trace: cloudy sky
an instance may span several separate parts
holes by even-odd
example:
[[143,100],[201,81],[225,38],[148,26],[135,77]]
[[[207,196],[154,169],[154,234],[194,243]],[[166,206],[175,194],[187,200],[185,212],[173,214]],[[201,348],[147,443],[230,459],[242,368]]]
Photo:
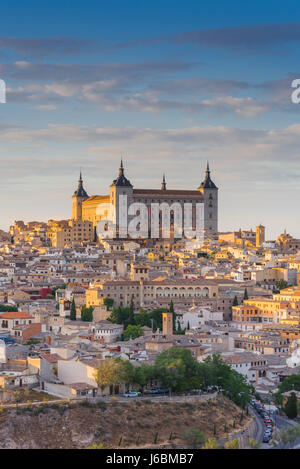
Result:
[[241,1],[155,0],[149,2],[134,0],[40,2],[31,0],[7,2],[1,6],[0,61],[0,78],[6,81],[7,103],[0,105],[1,228],[7,229],[14,220],[42,220],[68,218],[71,213],[71,197],[76,187],[80,168],[83,172],[85,188],[90,195],[107,193],[109,185],[118,172],[120,157],[124,159],[126,174],[136,188],[159,188],[164,171],[168,188],[198,188],[209,159],[213,179],[219,188],[220,230],[256,227],[260,222],[266,225],[268,238],[272,239],[285,229],[293,235],[300,237],[298,213],[300,194],[300,106],[291,102],[291,82],[300,76],[300,4],[296,1]]

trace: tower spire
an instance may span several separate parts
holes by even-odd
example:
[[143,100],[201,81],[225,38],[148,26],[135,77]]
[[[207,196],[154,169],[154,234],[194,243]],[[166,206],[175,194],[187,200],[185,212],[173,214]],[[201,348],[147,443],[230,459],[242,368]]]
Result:
[[88,198],[88,196],[86,192],[83,187],[82,170],[80,167],[80,173],[78,183],[78,187],[73,196],[80,197]]
[[207,160],[207,164],[204,181],[201,184],[198,189],[217,189],[216,185],[215,185],[211,179],[210,174],[211,170],[210,172],[209,162]]
[[166,185],[165,174],[163,174],[163,177],[161,186],[161,190],[166,190]]
[[119,175],[122,176],[124,175],[124,171],[123,160],[121,156],[121,159],[119,171]]
[[112,185],[119,186],[132,186],[129,180],[125,177],[124,172],[123,158],[121,157],[120,165],[119,170],[119,174],[117,178],[113,181]]

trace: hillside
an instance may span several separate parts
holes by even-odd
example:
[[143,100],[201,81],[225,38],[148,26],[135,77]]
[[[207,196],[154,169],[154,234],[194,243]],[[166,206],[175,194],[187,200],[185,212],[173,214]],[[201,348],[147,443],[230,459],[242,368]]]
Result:
[[[194,428],[201,429],[207,437],[222,439],[228,437],[227,432],[239,431],[249,423],[252,418],[244,416],[241,420],[241,409],[231,402],[220,396],[206,402],[188,402],[176,403],[145,401],[136,401],[122,402],[112,401],[107,404],[101,402],[97,405],[78,404],[64,405],[49,404],[38,407],[31,407],[15,410],[2,409],[0,416],[0,448],[86,448],[101,441],[107,448],[144,447],[148,445],[166,444],[179,445],[186,444],[183,438],[184,433],[187,429]],[[216,433],[214,436],[214,426]]]

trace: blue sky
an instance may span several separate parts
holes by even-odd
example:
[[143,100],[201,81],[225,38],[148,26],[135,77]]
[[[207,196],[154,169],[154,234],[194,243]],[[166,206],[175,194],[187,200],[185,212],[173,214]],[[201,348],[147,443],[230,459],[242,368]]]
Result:
[[107,193],[108,187],[117,173],[121,154],[125,163],[126,173],[135,187],[159,188],[162,174],[166,172],[167,188],[197,188],[203,177],[206,161],[210,161],[213,179],[220,189],[220,230],[256,227],[260,222],[266,225],[268,238],[274,238],[286,228],[292,235],[300,237],[298,210],[300,169],[299,152],[300,123],[299,118],[300,106],[291,102],[291,81],[300,77],[299,51],[300,43],[300,5],[295,1],[252,2],[229,1],[202,2],[196,1],[88,1],[83,2],[26,2],[16,1],[0,6],[4,21],[1,25],[0,48],[0,76],[7,84],[7,104],[0,104],[0,152],[2,205],[0,226],[5,229],[16,219],[41,220],[68,218],[71,212],[71,197],[76,187],[80,166],[83,170],[85,187],[89,195]]

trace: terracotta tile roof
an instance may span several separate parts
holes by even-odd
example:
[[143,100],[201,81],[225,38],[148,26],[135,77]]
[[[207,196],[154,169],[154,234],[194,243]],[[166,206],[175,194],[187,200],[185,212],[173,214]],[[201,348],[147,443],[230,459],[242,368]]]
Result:
[[34,319],[28,313],[22,312],[2,312],[4,313],[0,313],[0,319]]
[[55,354],[44,353],[46,354],[40,354],[40,357],[44,359],[48,362],[51,363],[55,363],[59,360],[63,360],[60,356],[54,353]]

